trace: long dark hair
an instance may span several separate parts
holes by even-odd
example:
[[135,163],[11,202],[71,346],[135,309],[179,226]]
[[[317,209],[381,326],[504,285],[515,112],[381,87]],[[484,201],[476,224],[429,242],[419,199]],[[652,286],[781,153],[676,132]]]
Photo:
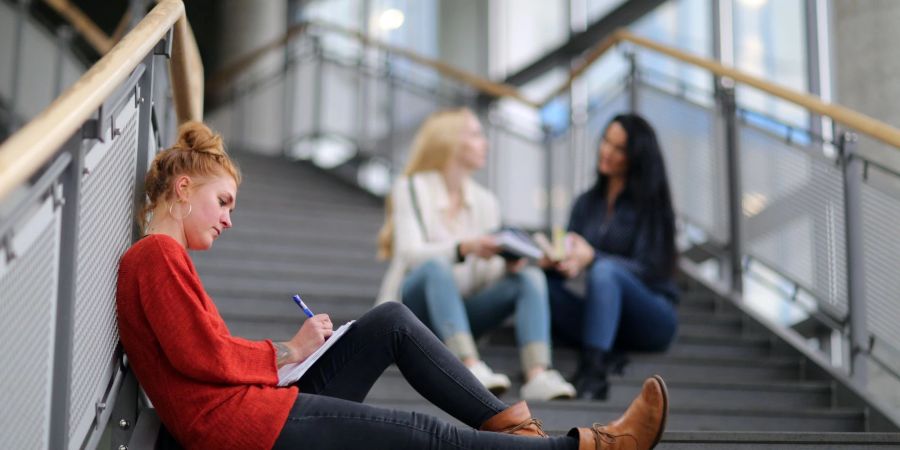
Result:
[[[604,129],[604,134],[613,123],[621,124],[627,135],[626,149],[627,167],[625,188],[620,195],[625,197],[636,206],[639,218],[638,226],[650,227],[650,238],[663,240],[652,243],[665,251],[664,260],[654,262],[660,272],[657,276],[669,276],[674,272],[676,259],[674,211],[663,156],[654,129],[646,120],[637,114],[630,113],[615,116]],[[609,178],[598,171],[596,182],[589,192],[592,198],[590,203],[593,208],[601,204],[606,197]]]

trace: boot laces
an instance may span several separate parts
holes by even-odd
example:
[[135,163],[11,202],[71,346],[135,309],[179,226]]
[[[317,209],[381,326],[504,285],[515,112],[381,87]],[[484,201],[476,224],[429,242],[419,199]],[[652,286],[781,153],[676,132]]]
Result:
[[638,449],[638,441],[632,434],[614,434],[607,431],[604,424],[594,423],[591,428],[591,430],[595,436],[596,450],[603,450],[603,444],[612,445],[617,444],[621,438],[628,438],[634,442],[634,448]]
[[542,423],[539,419],[531,418],[509,428],[507,428],[499,431],[502,433],[512,434],[518,431],[529,427],[533,425],[536,429],[539,435],[543,437],[549,437],[544,431],[542,425]]

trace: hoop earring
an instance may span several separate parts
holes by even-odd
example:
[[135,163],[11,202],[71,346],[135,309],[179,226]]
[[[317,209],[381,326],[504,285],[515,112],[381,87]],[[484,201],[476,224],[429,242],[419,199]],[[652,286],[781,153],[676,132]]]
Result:
[[184,202],[188,204],[189,208],[188,213],[184,215],[181,217],[176,217],[174,213],[173,212],[173,207],[176,203],[180,203],[180,201],[177,201],[177,202],[169,204],[168,211],[171,217],[172,217],[177,220],[183,220],[190,216],[190,215],[192,211],[192,204],[189,202]]

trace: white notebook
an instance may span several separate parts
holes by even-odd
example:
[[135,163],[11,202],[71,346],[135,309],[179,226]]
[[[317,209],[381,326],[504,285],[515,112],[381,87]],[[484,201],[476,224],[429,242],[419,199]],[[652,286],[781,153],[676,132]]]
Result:
[[287,364],[281,367],[278,371],[278,386],[287,386],[299,380],[312,365],[332,346],[347,332],[355,321],[351,320],[338,328],[332,334],[316,351],[309,355],[306,359],[299,363]]

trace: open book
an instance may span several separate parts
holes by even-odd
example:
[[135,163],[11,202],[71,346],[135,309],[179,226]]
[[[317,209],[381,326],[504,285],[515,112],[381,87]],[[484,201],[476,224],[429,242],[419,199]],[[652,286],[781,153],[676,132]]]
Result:
[[278,386],[287,386],[299,380],[312,365],[332,346],[349,330],[355,321],[352,320],[337,328],[333,333],[319,348],[300,363],[287,364],[281,367],[278,371]]
[[500,255],[507,259],[529,258],[534,259],[540,259],[544,253],[536,244],[529,235],[522,231],[514,228],[504,228],[493,234],[494,239],[501,250]]

